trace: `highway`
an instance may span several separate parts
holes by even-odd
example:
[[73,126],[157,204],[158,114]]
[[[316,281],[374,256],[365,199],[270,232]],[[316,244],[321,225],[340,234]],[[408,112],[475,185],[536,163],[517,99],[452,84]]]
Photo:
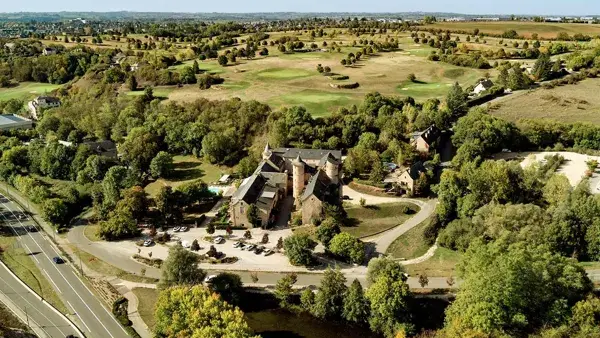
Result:
[[[19,205],[11,201],[3,195],[0,195],[0,219],[10,226],[15,236],[19,236],[19,243],[26,251],[30,253],[35,263],[52,285],[58,294],[63,300],[67,309],[77,317],[79,329],[84,332],[86,337],[113,338],[130,337],[109,311],[84,283],[75,272],[75,268],[60,254],[41,229],[34,232],[28,231],[29,227],[37,225],[26,215]],[[55,264],[52,259],[57,256],[61,257],[65,260],[65,264]],[[59,335],[55,333],[50,337],[65,337],[65,335]]]

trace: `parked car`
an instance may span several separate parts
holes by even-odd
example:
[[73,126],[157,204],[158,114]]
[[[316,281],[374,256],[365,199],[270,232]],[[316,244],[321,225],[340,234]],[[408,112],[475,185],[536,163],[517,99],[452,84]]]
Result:
[[351,198],[347,195],[343,195],[342,199],[345,200],[351,200]]
[[246,249],[249,251],[251,251],[255,249],[256,247],[256,245],[252,244],[250,244],[246,246]]
[[147,247],[153,244],[153,240],[151,239],[146,239],[143,244],[144,247]]
[[184,241],[180,244],[185,248],[190,248],[191,246],[190,242],[188,241]]
[[269,249],[266,249],[264,252],[264,256],[267,256],[273,253],[273,250]]
[[[238,248],[238,247],[242,246],[242,242],[237,241],[237,243],[236,241],[233,245],[234,248]],[[242,249],[243,251],[243,248]]]
[[57,257],[53,257],[53,259],[52,259],[55,264],[63,264],[64,262],[64,261],[61,257],[55,256]]
[[28,226],[27,229],[29,232],[37,232],[37,228],[34,226]]
[[187,226],[183,226],[179,228],[179,231],[181,232],[185,232],[189,229],[188,228]]
[[210,283],[218,276],[216,275],[210,275],[208,276],[204,279],[205,284],[206,283]]
[[254,252],[257,256],[258,255],[262,253],[264,249],[264,247],[262,246],[260,246],[258,247],[254,250]]
[[223,237],[219,236],[214,239],[214,243],[219,244],[223,243],[225,241]]
[[173,232],[179,232],[180,231],[180,227],[174,227],[173,230]]

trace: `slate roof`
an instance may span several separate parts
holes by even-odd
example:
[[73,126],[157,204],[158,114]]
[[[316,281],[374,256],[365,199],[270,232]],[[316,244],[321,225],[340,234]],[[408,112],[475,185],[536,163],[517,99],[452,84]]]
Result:
[[107,140],[102,141],[91,141],[83,142],[83,144],[89,146],[91,150],[102,156],[114,158],[117,157],[117,149],[116,145],[113,141]]
[[318,170],[317,174],[313,175],[310,179],[300,200],[304,200],[308,198],[312,195],[315,195],[319,200],[323,201],[328,193],[328,188],[331,183],[331,181],[323,170]]
[[309,149],[291,148],[277,148],[272,150],[272,154],[276,154],[286,159],[295,159],[299,155],[304,160],[321,160],[325,155],[331,154],[333,158],[339,161],[341,160],[342,154],[340,150]]
[[255,203],[263,189],[263,188],[266,183],[265,177],[259,174],[254,174],[243,181],[242,184],[234,194],[232,198],[236,200],[243,200],[249,204]]
[[479,82],[486,90],[489,89],[494,86],[494,84],[490,79],[486,79]]
[[440,134],[440,130],[434,125],[429,126],[426,130],[420,132],[416,132],[412,134],[414,140],[416,140],[420,137],[424,139],[424,140],[427,144],[431,144],[432,143],[438,139]]
[[234,194],[232,198],[237,201],[242,200],[249,204],[255,204],[260,209],[269,212],[272,206],[273,201],[281,186],[287,185],[287,174],[276,172],[258,172],[244,180],[242,184]]
[[408,170],[408,172],[411,178],[414,180],[418,179],[421,173],[426,171],[426,169],[421,161],[414,163]]

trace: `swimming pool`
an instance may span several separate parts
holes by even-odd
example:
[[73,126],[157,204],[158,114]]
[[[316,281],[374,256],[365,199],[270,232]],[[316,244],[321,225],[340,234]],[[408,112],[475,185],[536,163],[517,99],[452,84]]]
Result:
[[210,186],[209,185],[208,190],[217,195],[225,191],[225,187],[214,186]]

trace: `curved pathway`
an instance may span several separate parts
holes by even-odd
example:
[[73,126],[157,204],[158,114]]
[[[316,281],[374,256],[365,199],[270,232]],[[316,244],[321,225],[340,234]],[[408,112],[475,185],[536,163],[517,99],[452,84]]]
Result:
[[375,243],[374,251],[380,254],[385,254],[392,242],[405,233],[427,219],[434,213],[437,200],[424,200],[396,197],[381,197],[364,194],[352,189],[348,185],[343,185],[343,193],[351,198],[350,203],[359,205],[361,197],[365,199],[367,205],[404,202],[419,205],[420,211],[402,224],[380,234],[363,239],[367,242]]
[[419,257],[408,260],[398,262],[403,265],[407,265],[418,264],[423,262],[431,258],[435,253],[438,247],[437,242],[433,245],[433,246],[429,248],[427,252],[423,255]]

